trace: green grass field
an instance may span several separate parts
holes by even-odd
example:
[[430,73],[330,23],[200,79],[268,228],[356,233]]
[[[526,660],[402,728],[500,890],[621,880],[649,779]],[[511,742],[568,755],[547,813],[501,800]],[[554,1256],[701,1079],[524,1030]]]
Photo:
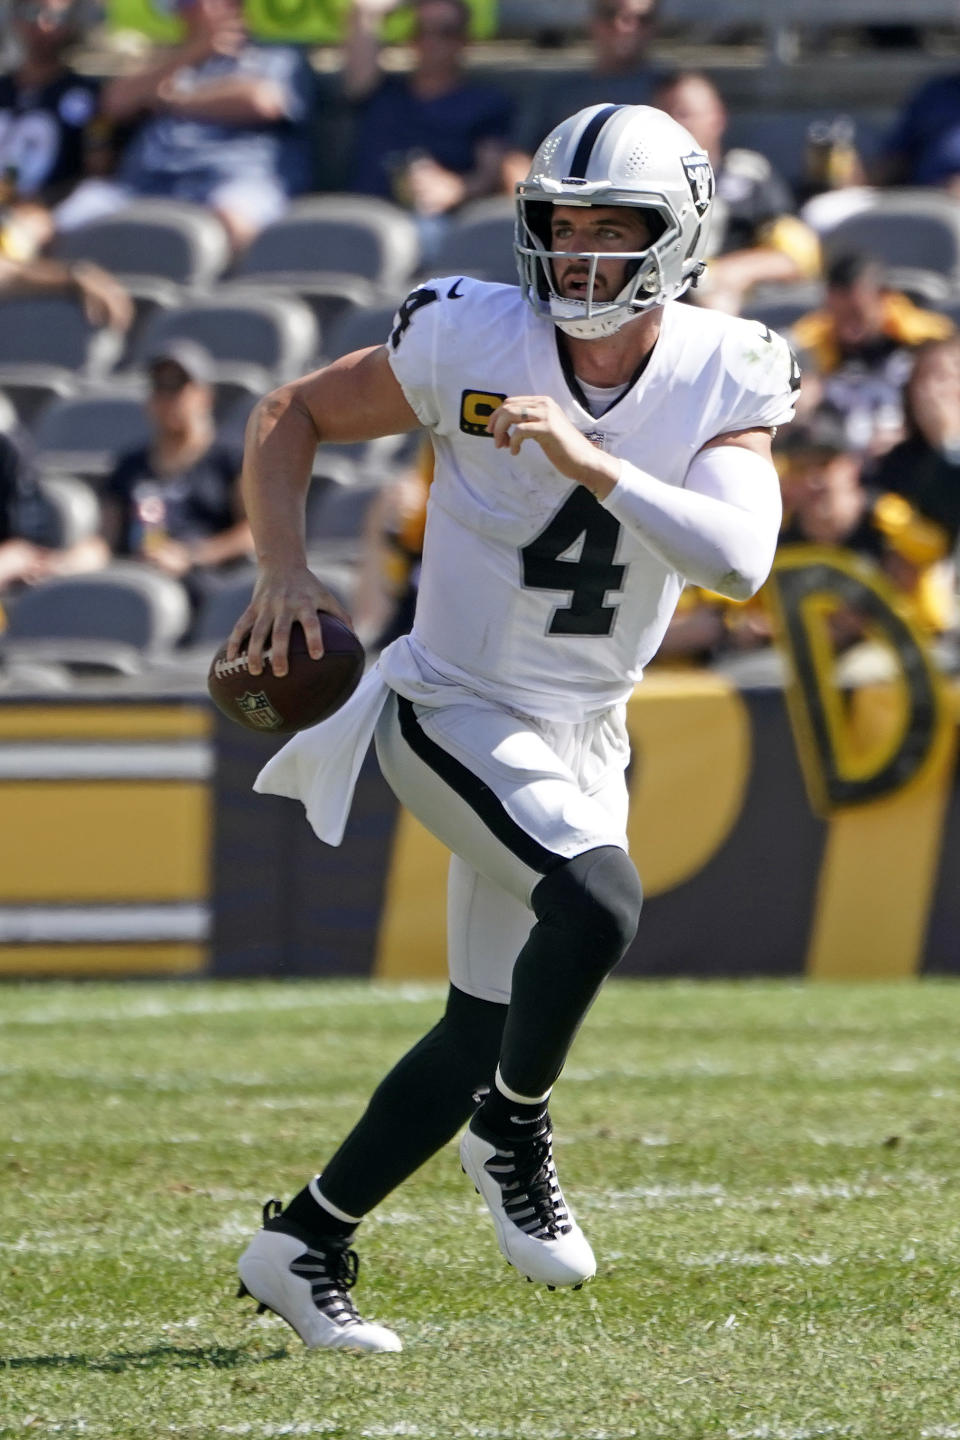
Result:
[[522,1282],[499,1257],[489,1224],[450,1147],[386,1203],[362,1233],[359,1307],[402,1334],[404,1354],[366,1357],[306,1352],[288,1328],[234,1300],[234,1263],[268,1196],[290,1197],[352,1121],[382,1070],[437,1017],[441,990],[342,984],[21,985],[0,989],[0,1207],[0,1435],[119,1437],[285,1436],[612,1440],[778,1440],[844,1437],[960,1440],[960,987],[946,982],[855,987],[613,982],[581,1034],[553,1103],[560,1176],[599,1257],[598,1278],[580,1293],[548,1293]]

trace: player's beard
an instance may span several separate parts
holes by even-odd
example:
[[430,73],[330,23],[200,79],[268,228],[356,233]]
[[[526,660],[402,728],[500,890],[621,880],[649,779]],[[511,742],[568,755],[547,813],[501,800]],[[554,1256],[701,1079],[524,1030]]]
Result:
[[594,279],[592,295],[584,288],[575,288],[571,282],[578,281],[589,282],[590,269],[588,265],[577,262],[563,268],[557,286],[558,292],[564,299],[584,301],[591,298],[594,303],[610,302],[619,291],[613,288],[607,276],[598,269]]

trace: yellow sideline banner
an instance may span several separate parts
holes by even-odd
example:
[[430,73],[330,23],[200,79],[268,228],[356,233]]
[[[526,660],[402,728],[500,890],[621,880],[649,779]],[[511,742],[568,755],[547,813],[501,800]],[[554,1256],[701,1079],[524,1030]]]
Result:
[[[957,730],[945,684],[930,660],[924,640],[900,608],[896,594],[876,569],[851,552],[824,547],[796,546],[781,550],[768,589],[780,641],[791,661],[787,700],[810,803],[830,824],[820,873],[806,968],[812,977],[900,977],[914,973],[920,964],[936,881],[949,793],[956,766]],[[838,684],[830,624],[840,608],[857,613],[884,664],[884,679],[852,689]]]
[[[256,39],[314,46],[339,44],[343,39],[349,0],[245,0],[244,11],[251,34]],[[107,27],[112,31],[135,31],[161,43],[177,43],[184,30],[177,14],[176,0],[106,0]],[[468,0],[472,13],[471,35],[478,39],[493,38],[497,31],[497,0]],[[387,17],[383,29],[384,39],[391,43],[402,43],[409,39],[413,19],[407,6]]]
[[[446,851],[398,806],[371,755],[363,767],[344,845],[327,848],[312,835],[299,804],[251,793],[252,780],[278,742],[232,725],[200,700],[166,704],[0,703],[0,975],[376,975],[395,980],[443,976]],[[812,808],[785,697],[779,689],[742,691],[715,675],[665,673],[649,675],[627,706],[632,745],[630,843],[645,885],[645,915],[621,973],[658,976],[802,975],[820,979],[913,976],[926,970],[960,973],[960,792],[956,752],[960,712],[960,682],[946,684],[930,759],[900,788],[819,814]],[[894,734],[906,734],[895,681],[850,690],[844,716],[856,737],[840,736],[841,752],[858,743],[882,768]]]
[[8,703],[0,706],[0,800],[4,821],[0,834],[0,975],[175,975],[204,972],[209,967],[211,922],[213,725],[208,706],[178,702],[82,703],[71,700],[64,703]]
[[[743,689],[716,673],[652,670],[626,709],[631,742],[629,840],[646,892],[644,916],[620,973],[642,976],[806,975],[818,979],[908,978],[924,972],[960,973],[960,678],[947,681],[932,667],[925,642],[876,575],[844,552],[809,548],[780,555],[767,590],[789,676],[787,688]],[[65,698],[40,702],[0,701],[0,975],[109,974],[338,975],[439,979],[445,972],[444,926],[447,853],[396,801],[370,754],[363,765],[343,846],[327,847],[314,837],[298,804],[252,793],[253,779],[278,742],[228,722],[203,698],[105,703]],[[833,640],[840,611],[855,614],[867,644],[837,655]]]

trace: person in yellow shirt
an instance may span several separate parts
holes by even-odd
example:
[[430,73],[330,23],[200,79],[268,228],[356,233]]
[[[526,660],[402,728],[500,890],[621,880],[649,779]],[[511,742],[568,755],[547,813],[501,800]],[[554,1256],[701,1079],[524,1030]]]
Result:
[[[863,457],[845,446],[842,417],[824,406],[807,421],[792,425],[777,455],[784,501],[784,521],[779,548],[804,544],[843,548],[865,559],[891,585],[898,610],[928,636],[942,635],[956,624],[956,604],[948,564],[950,537],[944,527],[927,518],[903,496],[877,487],[864,472]],[[709,664],[772,645],[773,629],[764,589],[743,604],[695,587],[687,587],[656,660],[657,665]],[[841,650],[862,637],[862,624],[856,615],[839,612],[833,621],[834,643]]]
[[824,306],[797,319],[788,334],[804,373],[805,385],[812,379],[820,398],[842,417],[845,442],[852,449],[864,455],[881,455],[901,438],[903,431],[903,387],[912,366],[913,353],[920,344],[949,336],[956,328],[948,316],[917,306],[905,295],[888,287],[882,263],[864,253],[852,252],[836,257],[828,268]]

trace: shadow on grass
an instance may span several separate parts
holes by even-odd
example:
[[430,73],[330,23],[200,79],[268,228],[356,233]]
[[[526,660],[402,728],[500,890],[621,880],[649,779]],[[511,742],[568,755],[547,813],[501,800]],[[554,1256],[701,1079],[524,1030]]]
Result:
[[174,1370],[209,1369],[227,1370],[288,1358],[288,1351],[283,1347],[264,1355],[253,1354],[243,1349],[214,1346],[206,1347],[181,1347],[170,1345],[157,1345],[144,1350],[114,1352],[98,1357],[79,1354],[0,1357],[0,1370],[82,1369],[86,1371],[116,1373],[132,1370],[170,1369]]

